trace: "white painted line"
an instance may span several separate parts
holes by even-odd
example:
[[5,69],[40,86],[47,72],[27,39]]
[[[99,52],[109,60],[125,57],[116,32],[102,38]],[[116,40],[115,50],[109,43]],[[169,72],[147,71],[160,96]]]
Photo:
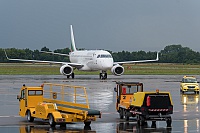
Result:
[[16,117],[17,118],[22,116],[17,116],[13,115],[11,116],[0,116],[0,118],[5,118],[12,117]]
[[6,117],[4,118],[11,117],[9,116],[0,116],[2,118]]

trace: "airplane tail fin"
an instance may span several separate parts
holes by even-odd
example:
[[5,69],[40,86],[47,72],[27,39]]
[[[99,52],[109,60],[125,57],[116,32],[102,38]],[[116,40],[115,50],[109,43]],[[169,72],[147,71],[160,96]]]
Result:
[[75,44],[74,36],[73,31],[72,25],[70,25],[71,35],[71,51],[77,51]]

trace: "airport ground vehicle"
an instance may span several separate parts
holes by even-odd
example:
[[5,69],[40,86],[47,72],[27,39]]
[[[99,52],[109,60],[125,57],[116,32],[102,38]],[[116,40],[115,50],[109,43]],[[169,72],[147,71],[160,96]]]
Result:
[[197,81],[196,77],[192,76],[185,76],[181,79],[183,80],[180,82],[180,92],[184,94],[186,92],[193,92],[197,94],[199,94],[199,85]]
[[171,97],[169,92],[159,92],[159,89],[154,92],[144,92],[143,89],[143,84],[139,82],[116,82],[116,88],[114,89],[117,94],[116,110],[119,112],[120,119],[122,119],[125,117],[126,120],[129,120],[129,117],[136,117],[137,121],[140,126],[143,126],[146,122],[147,121],[152,121],[152,126],[156,125],[156,121],[166,121],[167,125],[167,126],[171,126],[172,119],[171,118],[170,114],[174,113],[173,112],[173,105]]
[[90,109],[88,101],[87,93],[86,92],[86,88],[81,86],[76,86],[61,84],[44,83],[44,84],[38,87],[30,87],[23,85],[20,91],[20,95],[17,96],[17,99],[19,99],[19,115],[23,117],[27,116],[26,117],[29,122],[33,122],[35,118],[39,118],[44,120],[48,120],[51,127],[53,127],[56,125],[66,126],[66,123],[73,122],[84,122],[85,125],[88,126],[91,124],[91,121],[95,121],[98,117],[101,118],[101,112],[97,110]]

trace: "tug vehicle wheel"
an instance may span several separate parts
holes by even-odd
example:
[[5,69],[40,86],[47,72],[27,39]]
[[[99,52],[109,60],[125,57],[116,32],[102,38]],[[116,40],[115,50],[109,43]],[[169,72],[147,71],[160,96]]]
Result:
[[54,120],[54,118],[52,114],[50,114],[48,118],[49,118],[49,123],[51,127],[55,127],[56,123]]
[[125,110],[125,117],[126,121],[129,121],[129,114],[128,110]]
[[170,116],[168,119],[167,117],[166,124],[167,122],[167,127],[171,127],[172,120]]
[[120,107],[119,112],[120,119],[123,119],[124,115],[123,117],[123,109],[121,108]]
[[91,122],[92,121],[89,121],[85,122],[87,121],[84,122],[85,126],[90,126]]
[[34,120],[34,117],[31,116],[31,113],[29,109],[27,112],[27,116],[26,116],[28,121],[31,122],[35,121]]
[[137,122],[139,126],[143,126],[145,124],[145,120],[143,116],[139,115],[137,115]]

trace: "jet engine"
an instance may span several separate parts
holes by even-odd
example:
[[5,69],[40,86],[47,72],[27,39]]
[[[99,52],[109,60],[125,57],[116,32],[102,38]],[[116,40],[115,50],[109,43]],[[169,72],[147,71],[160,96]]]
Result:
[[111,68],[111,72],[115,75],[119,76],[123,74],[124,72],[124,67],[118,64],[116,65]]
[[66,76],[71,75],[73,71],[73,67],[70,66],[66,64],[60,67],[60,73]]

